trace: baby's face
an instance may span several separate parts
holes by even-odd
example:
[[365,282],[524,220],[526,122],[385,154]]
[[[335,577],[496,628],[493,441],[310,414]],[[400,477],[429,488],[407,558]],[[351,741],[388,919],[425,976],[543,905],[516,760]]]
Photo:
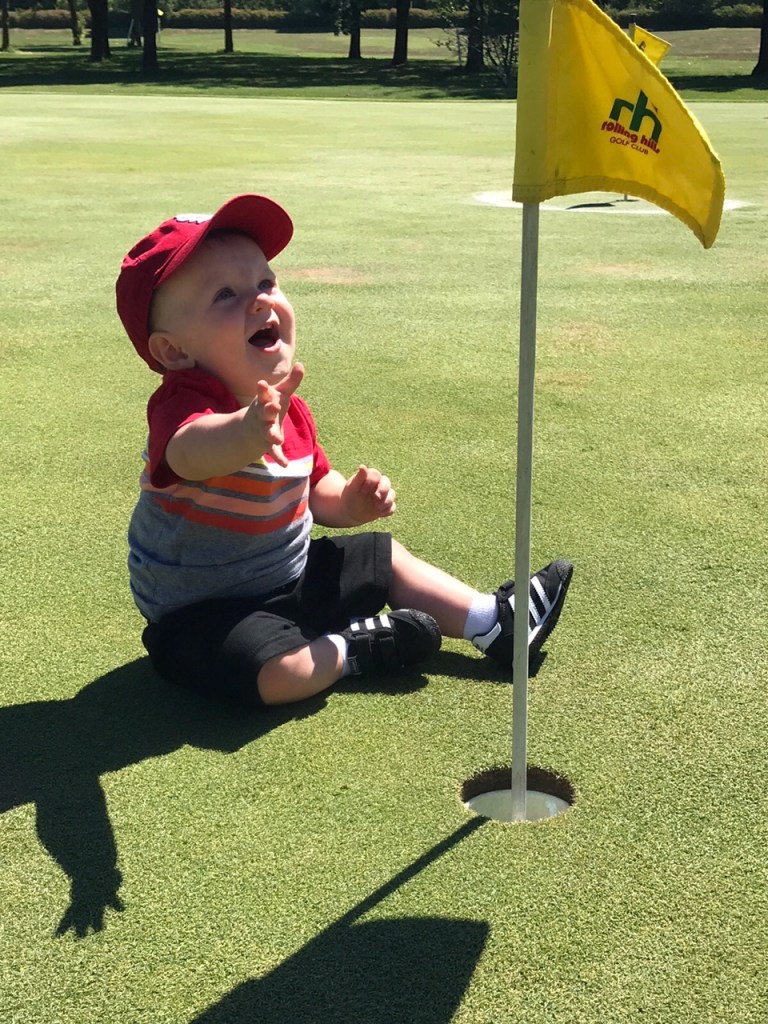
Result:
[[207,238],[192,257],[157,290],[152,311],[152,336],[161,335],[187,358],[173,362],[171,369],[198,367],[216,376],[245,405],[255,396],[258,380],[276,384],[289,372],[295,352],[295,321],[293,308],[278,286],[275,276],[258,245],[248,237],[232,233],[224,233]]

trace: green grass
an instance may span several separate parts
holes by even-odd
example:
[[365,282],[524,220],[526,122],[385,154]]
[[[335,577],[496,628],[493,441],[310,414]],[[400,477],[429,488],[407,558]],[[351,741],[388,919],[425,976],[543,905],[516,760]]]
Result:
[[406,68],[392,69],[393,32],[375,29],[363,33],[363,61],[347,60],[348,38],[327,33],[293,35],[271,31],[243,31],[235,33],[235,54],[224,54],[222,33],[190,30],[164,30],[159,49],[160,75],[149,81],[141,75],[141,52],[127,49],[122,40],[114,41],[112,60],[97,65],[89,61],[87,48],[75,49],[64,32],[31,33],[28,42],[22,32],[15,33],[19,49],[0,56],[0,88],[28,90],[37,87],[106,92],[199,94],[252,96],[255,89],[262,95],[373,99],[487,98],[506,94],[490,76],[464,76],[446,49],[435,44],[442,34],[438,29],[411,32],[410,49],[412,60]]
[[[114,40],[112,60],[94,65],[88,59],[88,46],[72,48],[70,32],[13,30],[11,51],[0,55],[0,88],[18,90],[63,88],[74,91],[198,94],[202,89],[209,95],[263,95],[371,99],[468,99],[507,98],[515,93],[502,87],[492,71],[480,76],[465,76],[445,47],[435,44],[448,38],[440,29],[413,30],[409,35],[409,65],[398,69],[390,68],[394,35],[392,30],[364,30],[362,42],[363,61],[347,61],[348,38],[329,34],[291,34],[265,30],[235,32],[235,54],[223,54],[223,36],[221,32],[166,29],[160,37],[159,75],[150,81],[141,75],[141,53],[126,48],[123,40]],[[666,33],[673,46],[662,67],[685,99],[757,101],[764,100],[766,84],[749,77],[757,57],[759,34],[757,29],[718,29],[702,31]]]
[[[725,163],[730,197],[749,205],[725,214],[718,242],[707,252],[670,217],[542,212],[533,540],[535,563],[566,554],[578,567],[568,604],[530,688],[529,761],[565,774],[577,789],[573,809],[542,825],[473,824],[457,798],[461,782],[483,768],[510,762],[511,691],[505,676],[452,640],[424,676],[406,676],[389,692],[346,684],[307,707],[251,719],[211,708],[160,686],[147,667],[127,586],[125,528],[136,494],[146,401],[155,382],[123,336],[113,308],[113,280],[125,249],[167,214],[210,207],[242,189],[262,190],[285,202],[297,224],[295,240],[276,265],[297,312],[307,397],[335,465],[348,472],[364,459],[390,473],[400,496],[392,529],[410,548],[481,588],[495,587],[512,567],[519,211],[475,204],[473,193],[511,187],[515,114],[513,103],[349,103],[288,98],[52,93],[9,94],[0,112],[3,170],[0,180],[0,402],[4,411],[0,448],[7,490],[0,530],[3,563],[0,868],[0,1019],[11,1024],[283,1024],[303,1021],[366,1024],[765,1024],[768,939],[765,854],[766,618],[766,203],[763,103],[693,104]],[[109,906],[114,858],[122,875],[122,912]]]
[[[270,30],[236,30],[234,34],[235,52],[302,56],[321,56],[345,58],[349,47],[349,37],[328,32],[313,32],[293,33]],[[166,29],[157,37],[160,53],[177,51],[210,54],[223,50],[223,32],[210,30]],[[47,50],[52,47],[69,52],[73,50],[70,31],[56,30],[13,30],[11,40],[17,51]],[[445,35],[438,29],[417,29],[409,32],[409,54],[416,59],[446,56],[434,42]],[[394,44],[394,31],[363,29],[362,34],[362,55],[391,58]],[[111,42],[117,50],[125,47],[125,40],[116,38]],[[89,53],[89,42],[85,39],[79,52]]]

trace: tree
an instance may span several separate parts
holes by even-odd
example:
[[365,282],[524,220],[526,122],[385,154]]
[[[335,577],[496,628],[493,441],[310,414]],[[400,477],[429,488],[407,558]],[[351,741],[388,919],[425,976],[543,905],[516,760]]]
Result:
[[493,67],[504,86],[509,87],[514,79],[517,62],[517,43],[519,16],[519,0],[486,0],[485,9],[485,21],[483,38],[484,56],[487,64]]
[[469,0],[466,19],[467,56],[465,67],[465,71],[470,74],[476,74],[482,71],[484,67],[484,23],[485,19],[484,0]]
[[768,77],[768,0],[763,0],[763,9],[760,33],[760,40],[758,60],[756,65],[751,74],[756,77]]
[[0,44],[0,51],[7,51],[10,46],[9,21],[9,13],[8,0],[0,0],[0,30],[2,34],[2,41]]
[[72,33],[73,45],[77,47],[81,45],[82,32],[80,19],[77,7],[77,0],[68,0],[68,7],[70,18],[70,28]]
[[224,32],[224,49],[225,53],[234,53],[233,35],[232,14],[232,4],[231,0],[223,0]]
[[331,29],[335,35],[345,34],[350,37],[348,59],[357,60],[361,59],[361,17],[368,5],[368,0],[288,0],[288,8],[297,16],[305,15],[310,17],[313,23],[317,22]]
[[130,0],[130,18],[128,42],[127,44],[129,48],[142,48],[142,42],[143,4],[143,0]]
[[366,0],[339,0],[335,5],[335,32],[349,35],[350,40],[348,52],[348,60],[361,60],[361,16],[367,5]]
[[153,77],[158,71],[157,46],[158,15],[157,8],[157,0],[144,0],[142,12],[142,29],[144,40],[142,59],[142,74]]
[[396,0],[396,18],[394,51],[392,61],[392,66],[402,66],[406,64],[408,59],[408,40],[410,0]]
[[347,58],[351,60],[361,60],[361,17],[367,6],[367,0],[321,0],[314,8],[327,17],[332,24],[334,33],[348,35],[350,39]]
[[90,59],[95,62],[100,62],[111,57],[111,52],[109,43],[108,20],[108,5],[107,0],[88,0],[88,5],[91,17],[91,44]]
[[711,16],[714,5],[714,0],[664,0],[659,5],[660,9],[667,15],[680,19],[683,26],[687,22],[694,24]]
[[467,7],[462,6],[463,0],[434,0],[434,9],[446,23],[447,41],[440,43],[455,53],[465,72],[472,74],[482,73],[486,68],[493,68],[505,86],[510,86],[513,81],[517,64],[517,47],[519,8],[519,0],[470,0]]
[[443,46],[456,55],[458,65],[463,68],[466,57],[466,31],[465,27],[466,15],[466,9],[464,5],[464,0],[437,0],[433,5],[436,12],[446,23],[444,30],[447,38],[443,40],[435,40],[437,46]]

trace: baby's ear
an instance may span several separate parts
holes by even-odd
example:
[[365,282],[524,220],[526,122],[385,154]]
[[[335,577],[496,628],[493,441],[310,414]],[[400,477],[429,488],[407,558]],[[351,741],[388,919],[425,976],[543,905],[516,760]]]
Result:
[[195,360],[189,356],[171,340],[170,336],[164,332],[156,331],[149,336],[148,345],[150,352],[156,361],[169,370],[178,370],[195,368]]

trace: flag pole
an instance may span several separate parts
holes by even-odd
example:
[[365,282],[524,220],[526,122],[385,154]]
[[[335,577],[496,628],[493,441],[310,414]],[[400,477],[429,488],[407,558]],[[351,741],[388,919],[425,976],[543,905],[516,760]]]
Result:
[[[511,794],[512,820],[526,819],[527,775],[528,631],[536,321],[539,223],[539,204],[550,197],[597,189],[621,192],[631,183],[632,194],[647,199],[681,219],[708,249],[716,238],[723,208],[724,182],[721,166],[703,130],[657,67],[592,0],[519,0],[519,63],[512,200],[523,204],[516,492],[515,588]],[[636,121],[650,129],[653,144],[664,131],[662,147],[649,145],[641,151],[605,143],[609,122],[626,133]],[[622,97],[639,96],[635,104]]]
[[519,349],[517,462],[516,475],[515,592],[511,785],[512,820],[526,820],[527,767],[528,629],[529,580],[530,576],[533,445],[539,222],[539,202],[525,202],[523,207]]

